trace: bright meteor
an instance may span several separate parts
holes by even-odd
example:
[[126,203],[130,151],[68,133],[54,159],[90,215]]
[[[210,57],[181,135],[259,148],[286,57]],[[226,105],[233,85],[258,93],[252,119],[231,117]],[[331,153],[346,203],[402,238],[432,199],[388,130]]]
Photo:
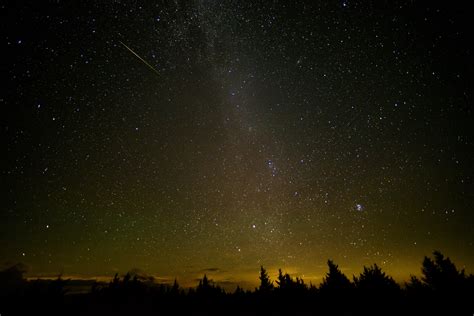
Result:
[[156,69],[140,56],[129,47],[125,44],[123,42],[119,41],[120,44],[122,45],[134,55],[141,61],[146,65],[154,72],[158,75],[160,75],[160,74]]

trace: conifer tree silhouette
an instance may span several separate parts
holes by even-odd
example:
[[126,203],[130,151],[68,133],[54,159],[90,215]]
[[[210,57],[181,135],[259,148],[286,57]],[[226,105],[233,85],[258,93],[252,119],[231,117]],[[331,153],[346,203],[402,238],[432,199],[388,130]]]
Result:
[[273,290],[274,286],[273,287],[273,283],[270,279],[267,272],[264,268],[265,267],[261,266],[259,279],[260,281],[260,285],[257,290],[263,293],[267,293]]
[[197,289],[200,290],[205,290],[209,288],[210,286],[209,281],[206,274],[205,273],[203,277],[199,282],[199,284]]
[[422,265],[422,280],[427,287],[433,290],[446,290],[455,289],[463,286],[463,284],[466,279],[464,269],[459,271],[449,257],[445,257],[440,251],[433,251],[434,260],[425,256]]
[[328,263],[329,271],[324,278],[319,289],[323,291],[346,290],[352,288],[352,284],[348,278],[342,273],[338,267],[332,260],[328,260],[327,265]]
[[426,288],[426,286],[420,279],[415,276],[411,275],[410,277],[410,281],[405,283],[405,287],[408,292],[413,293],[418,293],[422,291]]
[[224,291],[217,285],[212,284],[210,280],[208,278],[206,274],[205,273],[203,278],[199,280],[199,283],[196,289],[196,293],[202,296],[213,296],[218,295],[224,293]]
[[238,297],[242,297],[245,293],[243,289],[238,285],[237,286],[234,292],[234,295]]
[[86,315],[175,314],[218,315],[225,313],[232,313],[236,315],[307,315],[306,311],[317,306],[317,311],[324,315],[403,315],[408,313],[415,315],[471,315],[473,309],[472,298],[474,294],[474,279],[472,275],[466,276],[464,270],[458,270],[452,261],[438,252],[434,252],[431,258],[425,257],[422,264],[422,276],[418,278],[413,276],[403,289],[376,264],[364,268],[362,273],[351,282],[333,261],[328,260],[328,271],[323,279],[319,289],[312,285],[308,288],[300,277],[293,278],[279,268],[275,286],[264,267],[260,266],[259,285],[254,292],[244,290],[238,285],[234,293],[227,293],[204,274],[197,287],[185,291],[180,288],[176,279],[170,285],[154,283],[132,271],[121,277],[116,273],[108,286],[95,283],[89,294],[66,293],[76,280],[68,284],[60,277],[54,281],[48,280],[26,281],[18,271],[9,269],[0,272],[0,281],[4,280],[8,286],[22,279],[24,290],[8,293],[0,293],[0,302],[10,314],[31,314],[28,308],[34,309],[41,305],[41,312],[62,315],[83,307],[77,314]]
[[397,291],[399,290],[399,286],[393,279],[393,278],[385,274],[377,264],[372,265],[374,266],[366,267],[364,265],[364,270],[359,277],[354,277],[354,282],[356,287],[361,290],[378,291],[378,292]]
[[175,277],[173,284],[169,290],[169,293],[174,295],[178,295],[179,294],[179,290],[180,288],[176,278]]
[[277,283],[279,290],[284,290],[288,289],[290,281],[290,277],[288,274],[288,273],[283,274],[281,269],[279,269],[279,275],[278,275],[276,283]]
[[296,277],[296,280],[292,280],[294,279],[287,273],[283,274],[280,268],[279,271],[278,279],[276,282],[278,286],[278,290],[281,292],[286,292],[293,293],[297,291],[300,291],[308,289],[307,288],[303,280],[303,279]]

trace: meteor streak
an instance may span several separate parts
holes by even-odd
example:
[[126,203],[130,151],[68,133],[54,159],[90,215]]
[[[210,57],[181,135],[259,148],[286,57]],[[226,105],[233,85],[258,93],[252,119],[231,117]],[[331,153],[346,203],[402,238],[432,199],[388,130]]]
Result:
[[135,52],[125,44],[123,42],[119,41],[119,43],[123,46],[139,59],[141,61],[151,69],[155,74],[160,75],[160,73],[151,65],[145,60],[141,57]]

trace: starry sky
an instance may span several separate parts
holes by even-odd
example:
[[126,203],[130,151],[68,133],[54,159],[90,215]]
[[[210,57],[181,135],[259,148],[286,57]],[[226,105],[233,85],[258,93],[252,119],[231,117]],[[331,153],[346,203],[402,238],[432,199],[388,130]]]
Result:
[[29,266],[29,276],[68,275],[79,277],[107,277],[136,268],[165,282],[176,277],[183,284],[192,284],[205,272],[220,283],[253,286],[262,264],[274,275],[278,268],[317,284],[326,272],[326,260],[332,258],[349,277],[360,272],[363,265],[377,263],[398,281],[419,273],[423,257],[437,248],[471,273],[474,267],[473,200],[474,143],[472,97],[473,76],[472,25],[469,9],[451,3],[440,6],[412,1],[219,1],[215,0],[173,1],[8,1],[1,4],[2,88],[0,97],[2,137],[0,251],[3,265],[20,261]]

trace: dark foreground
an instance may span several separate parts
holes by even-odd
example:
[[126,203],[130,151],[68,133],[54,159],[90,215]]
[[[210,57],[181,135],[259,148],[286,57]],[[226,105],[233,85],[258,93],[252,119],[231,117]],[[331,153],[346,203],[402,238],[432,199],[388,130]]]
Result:
[[0,314],[4,316],[11,315],[470,315],[474,315],[474,277],[458,270],[453,263],[438,252],[434,252],[434,259],[425,257],[422,267],[422,275],[420,279],[414,277],[402,287],[376,265],[365,267],[363,272],[351,281],[346,277],[332,261],[328,261],[329,271],[319,287],[305,284],[303,280],[280,272],[277,280],[271,281],[263,266],[260,272],[260,286],[253,291],[244,291],[238,287],[233,293],[227,293],[204,275],[196,288],[184,290],[176,282],[172,285],[160,285],[136,275],[128,274],[121,278],[117,276],[108,284],[94,284],[89,292],[75,294],[67,292],[69,280],[58,279],[51,281],[27,281],[23,279],[21,271],[16,265],[0,272],[1,280]]

